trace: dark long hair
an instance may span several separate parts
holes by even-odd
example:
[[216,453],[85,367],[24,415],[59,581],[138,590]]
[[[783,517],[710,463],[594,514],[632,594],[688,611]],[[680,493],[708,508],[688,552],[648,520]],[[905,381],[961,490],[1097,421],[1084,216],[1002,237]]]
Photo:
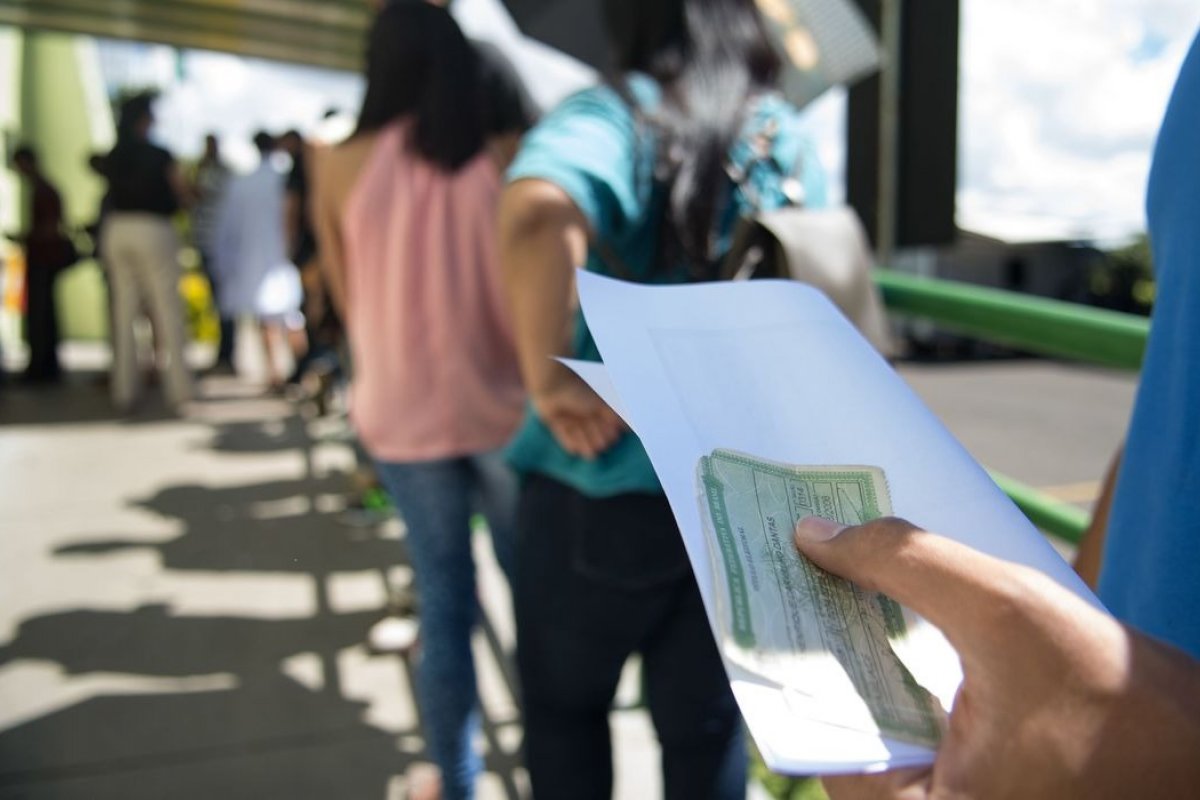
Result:
[[729,151],[740,130],[749,97],[775,86],[782,65],[753,0],[604,0],[604,9],[618,77],[612,80],[616,88],[628,99],[623,76],[633,70],[653,77],[663,90],[662,106],[648,118],[658,138],[658,174],[669,185],[665,231],[668,239],[659,246],[664,252],[679,251],[695,264],[709,264],[715,256],[711,241],[719,206],[730,185],[724,168]]
[[125,98],[121,104],[117,125],[117,137],[118,143],[128,143],[140,141],[142,124],[153,117],[153,105],[157,97],[154,92],[142,91]]
[[410,145],[419,155],[450,171],[457,170],[481,151],[485,143],[481,82],[476,53],[448,12],[427,2],[394,2],[385,6],[377,16],[369,33],[366,71],[367,85],[355,135],[376,130],[398,118],[410,114],[415,121]]

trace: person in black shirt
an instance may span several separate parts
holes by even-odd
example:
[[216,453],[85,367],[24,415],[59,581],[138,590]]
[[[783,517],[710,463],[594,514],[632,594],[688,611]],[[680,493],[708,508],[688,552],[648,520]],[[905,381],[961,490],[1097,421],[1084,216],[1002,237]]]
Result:
[[179,282],[178,240],[170,219],[188,197],[188,190],[172,154],[150,142],[149,132],[153,124],[152,95],[140,94],[126,101],[121,108],[117,144],[105,159],[111,207],[102,231],[103,259],[109,275],[112,297],[113,329],[113,365],[110,385],[113,402],[122,413],[131,410],[140,393],[134,323],[143,306],[149,311],[160,358],[158,364],[168,405],[177,410],[191,397],[191,381],[183,356],[184,337]]

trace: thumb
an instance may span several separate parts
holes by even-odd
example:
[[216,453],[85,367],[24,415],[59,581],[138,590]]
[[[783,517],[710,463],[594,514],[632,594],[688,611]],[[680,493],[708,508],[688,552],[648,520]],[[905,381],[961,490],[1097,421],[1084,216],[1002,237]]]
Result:
[[798,550],[820,567],[865,588],[885,594],[924,617],[940,629],[963,656],[978,639],[980,628],[997,610],[1012,605],[1016,567],[947,538],[921,529],[902,519],[884,518],[849,528],[824,518],[810,517],[797,523],[794,539]]

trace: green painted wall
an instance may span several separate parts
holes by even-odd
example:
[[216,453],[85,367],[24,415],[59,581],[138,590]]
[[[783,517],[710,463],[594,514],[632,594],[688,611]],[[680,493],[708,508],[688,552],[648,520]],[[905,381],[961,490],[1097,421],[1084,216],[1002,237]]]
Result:
[[[90,224],[96,217],[105,186],[91,170],[86,162],[92,153],[109,149],[113,140],[113,115],[104,94],[95,47],[88,38],[64,34],[32,32],[25,34],[20,60],[21,71],[19,137],[36,148],[46,174],[63,195],[67,221],[73,228]],[[62,334],[64,339],[98,339],[107,338],[107,302],[103,277],[95,261],[84,261],[64,274],[59,281],[57,293]]]
[[[21,188],[15,174],[8,167],[8,155],[15,146],[20,124],[22,73],[21,67],[24,37],[16,28],[0,28],[0,149],[0,233],[5,234],[19,230],[21,221]],[[21,329],[20,318],[15,310],[19,277],[15,267],[6,262],[16,246],[6,239],[0,242],[0,314],[0,347],[6,355],[17,352]]]

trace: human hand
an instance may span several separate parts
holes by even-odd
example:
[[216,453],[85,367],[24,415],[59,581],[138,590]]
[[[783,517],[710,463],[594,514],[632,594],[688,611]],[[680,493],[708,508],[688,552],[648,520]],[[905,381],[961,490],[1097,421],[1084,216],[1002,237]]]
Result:
[[532,393],[531,400],[538,415],[547,426],[561,446],[571,454],[593,459],[613,445],[624,431],[624,424],[618,415],[589,387],[566,367],[557,364],[553,376],[544,388]]
[[951,713],[948,730],[932,767],[823,779],[833,800],[879,798],[1105,798],[1195,796],[1200,778],[1200,664],[1180,652],[1131,631],[1037,571],[996,559],[897,519],[884,519],[848,529],[821,518],[809,518],[796,525],[796,548],[824,569],[891,597],[925,617],[945,634],[961,658],[965,676]]

